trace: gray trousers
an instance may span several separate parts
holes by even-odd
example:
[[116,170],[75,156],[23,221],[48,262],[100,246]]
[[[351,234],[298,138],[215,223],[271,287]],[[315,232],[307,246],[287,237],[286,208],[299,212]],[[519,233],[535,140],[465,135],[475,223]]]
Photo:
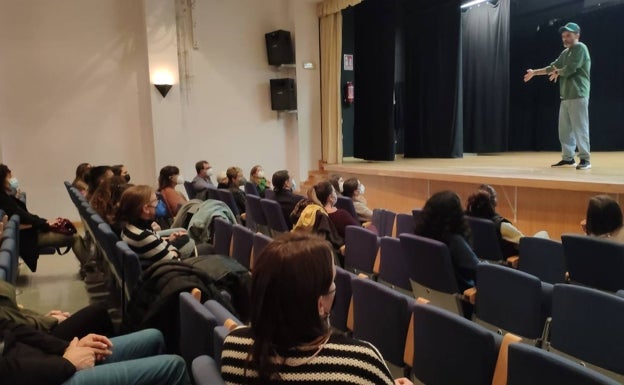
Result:
[[578,147],[580,159],[590,161],[590,144],[589,129],[588,98],[579,98],[577,99],[561,100],[559,115],[559,138],[562,149],[562,160],[574,160],[575,150]]

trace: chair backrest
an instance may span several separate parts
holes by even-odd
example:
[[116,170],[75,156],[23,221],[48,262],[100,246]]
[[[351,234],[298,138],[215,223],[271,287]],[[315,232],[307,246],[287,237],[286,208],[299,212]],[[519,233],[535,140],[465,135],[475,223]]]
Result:
[[183,292],[179,294],[179,344],[180,354],[188,364],[190,363],[197,357],[204,354],[213,355],[213,330],[218,324],[216,317],[204,306],[188,292]]
[[462,317],[430,305],[416,304],[414,306],[414,352],[413,375],[425,384],[454,385],[491,385],[495,365],[498,351],[493,333],[478,325]]
[[620,383],[595,371],[589,369],[572,361],[535,347],[524,344],[511,344],[508,349],[508,368],[507,385],[524,385],[528,384],[537,385],[565,384],[586,385],[614,385]]
[[399,239],[387,236],[380,239],[380,269],[378,278],[380,282],[384,282],[393,287],[399,288],[404,290],[411,291],[411,289],[408,272],[406,268],[404,253]]
[[392,236],[393,229],[396,216],[396,213],[385,209],[373,209],[372,223],[377,230],[380,237],[387,236]]
[[404,255],[405,267],[409,275],[413,293],[416,298],[420,297],[429,300],[432,305],[441,307],[458,314],[462,314],[462,309],[458,298],[459,290],[448,247],[442,242],[411,234],[403,234],[399,237]]
[[562,243],[548,239],[535,237],[521,237],[519,245],[519,262],[518,269],[527,273],[534,275],[543,281],[551,284],[564,283],[566,270]]
[[566,264],[570,277],[571,281],[584,285],[604,290],[615,292],[624,288],[624,244],[618,243],[603,239],[579,235],[562,235],[562,242]]
[[227,189],[218,189],[217,192],[218,200],[220,200],[226,204],[237,218],[240,214],[240,212],[237,205],[233,195],[231,191]]
[[228,221],[220,217],[216,217],[214,220],[214,241],[215,253],[221,255],[230,255],[230,247],[232,239],[232,231],[233,225]]
[[412,212],[412,216],[414,220],[415,225],[418,225],[420,222],[422,218],[422,209],[413,209]]
[[228,320],[232,321],[236,324],[243,325],[243,322],[239,320],[239,319],[216,300],[208,300],[202,305],[207,309],[214,315],[219,325],[225,325]]
[[197,193],[195,190],[193,183],[189,181],[184,181],[184,187],[189,199],[195,199],[197,195]]
[[248,269],[250,268],[250,261],[253,244],[254,233],[252,231],[241,225],[235,224],[232,229],[231,257]]
[[266,226],[268,225],[268,223],[261,205],[261,199],[258,195],[247,194],[246,200],[246,204],[247,220],[252,219],[257,225]]
[[481,264],[477,267],[476,278],[476,285],[477,291],[475,313],[477,319],[502,330],[501,333],[510,332],[525,338],[536,340],[541,339],[549,312],[551,299],[550,295],[543,294],[541,281],[535,276],[503,266],[492,264]]
[[116,245],[119,251],[119,255],[121,259],[121,263],[123,264],[123,276],[122,276],[125,288],[124,289],[126,298],[130,298],[131,293],[136,286],[142,273],[141,263],[137,254],[132,250],[130,248],[126,242],[122,241],[118,241]]
[[261,199],[261,206],[265,216],[268,225],[274,234],[288,232],[289,228],[284,217],[281,207],[279,203],[273,200],[267,199]]
[[347,226],[345,230],[345,257],[344,262],[346,268],[358,273],[360,272],[372,274],[379,247],[379,239],[375,233],[369,230],[359,226]]
[[218,189],[215,187],[213,188],[208,188],[206,191],[206,198],[209,199],[216,200],[220,200],[218,193]]
[[413,216],[408,214],[402,213],[396,214],[396,237],[398,237],[402,234],[415,234],[415,224]]
[[3,239],[0,249],[4,254],[0,258],[0,266],[6,270],[6,280],[11,283],[15,284],[17,280],[19,270],[18,266],[19,254],[19,246],[14,236],[15,231],[10,229],[6,230],[12,233],[14,237],[7,237]]
[[253,237],[253,262],[254,266],[258,261],[258,258],[267,245],[272,242],[272,238],[260,233],[255,233]]
[[354,322],[353,337],[373,344],[381,353],[385,360],[399,366],[403,365],[406,335],[411,315],[411,311],[408,308],[408,297],[389,288],[371,280],[358,278],[352,281],[353,309],[353,318]]
[[620,297],[594,289],[574,285],[558,284],[554,287],[553,297],[552,320],[550,326],[550,336],[548,346],[582,361],[621,375],[624,374],[624,334],[621,329],[624,324],[624,299]]
[[245,181],[244,190],[247,195],[249,195],[260,196],[259,191],[257,187],[254,183],[247,181],[246,183]]
[[275,196],[275,191],[271,189],[266,189],[265,192],[265,199],[268,199],[275,200],[276,194]]
[[347,322],[352,295],[352,289],[351,282],[356,276],[349,272],[337,266],[336,267],[336,275],[334,280],[336,287],[336,291],[334,303],[331,312],[330,321],[333,327],[342,331],[347,331]]
[[493,221],[488,219],[465,216],[471,228],[472,236],[473,249],[478,258],[486,260],[497,261],[503,260],[504,258],[499,240],[498,231]]
[[336,197],[338,198],[335,207],[341,209],[345,210],[348,212],[357,220],[359,219],[358,218],[352,199],[347,197],[341,196]]
[[116,246],[116,243],[120,240],[118,235],[113,231],[108,223],[99,223],[95,231],[96,237],[96,241],[104,252],[106,257],[115,270],[115,274],[118,274],[120,278],[123,268],[123,266],[119,257],[119,251]]

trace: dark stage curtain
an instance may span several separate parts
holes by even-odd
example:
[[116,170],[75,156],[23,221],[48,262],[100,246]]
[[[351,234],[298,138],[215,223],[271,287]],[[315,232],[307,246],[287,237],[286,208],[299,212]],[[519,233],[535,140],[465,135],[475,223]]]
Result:
[[394,113],[393,98],[395,75],[395,53],[397,6],[397,0],[366,0],[355,7],[355,42],[354,59],[356,63],[355,78],[354,157],[370,160],[394,160],[395,156],[394,141]]
[[406,68],[405,75],[405,129],[404,148],[406,157],[459,157],[463,156],[462,117],[461,97],[462,93],[460,52],[461,46],[460,0],[404,1],[405,51]]
[[511,66],[511,107],[510,150],[519,151],[523,150],[534,151],[546,150],[551,151],[559,151],[558,131],[559,85],[548,82],[547,77],[536,77],[527,84],[522,83],[522,76],[527,68],[541,68],[554,61],[563,49],[558,28],[568,21],[575,21],[582,27],[581,39],[588,47],[592,59],[591,78],[591,88],[589,109],[590,119],[590,135],[592,151],[624,150],[624,131],[623,127],[624,115],[624,65],[624,29],[621,24],[624,19],[624,6],[601,7],[596,10],[583,10],[583,1],[578,1],[570,6],[546,13],[534,12],[527,15],[518,14],[512,9]]
[[509,125],[509,0],[499,0],[495,6],[487,3],[466,10],[462,15],[463,102],[463,123],[464,151],[477,153],[502,152],[507,150]]

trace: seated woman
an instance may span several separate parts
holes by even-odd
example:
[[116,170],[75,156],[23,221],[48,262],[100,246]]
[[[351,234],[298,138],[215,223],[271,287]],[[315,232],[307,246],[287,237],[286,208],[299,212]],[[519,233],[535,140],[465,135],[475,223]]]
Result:
[[357,178],[350,178],[345,181],[343,185],[343,196],[350,198],[353,202],[354,207],[357,215],[360,222],[368,222],[372,220],[373,215],[373,211],[369,208],[368,209],[366,198],[364,197],[365,187]]
[[36,271],[37,261],[40,249],[46,247],[52,247],[57,248],[68,247],[72,248],[81,265],[85,265],[90,258],[83,245],[82,239],[78,234],[68,235],[51,231],[56,220],[47,220],[36,215],[32,214],[28,211],[25,203],[9,193],[10,187],[10,180],[13,176],[11,170],[5,164],[0,164],[0,182],[2,185],[0,188],[0,208],[10,217],[17,214],[20,218],[20,256],[32,271]]
[[[179,259],[194,256],[195,249],[186,254],[178,249],[188,243],[190,239],[184,230],[174,232],[170,234],[167,239],[160,237],[156,231],[160,230],[154,222],[156,207],[158,199],[153,188],[145,185],[139,185],[128,188],[122,195],[115,220],[122,225],[121,239],[128,243],[129,247],[139,255],[143,269],[147,268],[156,262],[165,259]],[[207,249],[200,249],[199,245],[196,250],[202,254],[209,254],[211,249],[209,245],[205,245]]]
[[242,169],[238,167],[231,167],[227,169],[226,173],[228,180],[228,188],[232,193],[237,206],[239,211],[242,216],[246,211],[246,193],[239,187],[244,186],[245,181],[243,174]]
[[[391,385],[395,383],[379,351],[372,345],[332,331],[329,321],[329,316],[335,296],[336,286],[334,282],[335,272],[330,245],[322,239],[308,234],[292,233],[281,236],[267,246],[257,260],[252,277],[251,298],[251,327],[237,328],[226,337],[222,353],[222,376],[225,384],[276,384],[287,383],[300,384],[341,383],[384,384]],[[408,379],[398,379],[397,384],[412,384]]]
[[69,342],[25,325],[16,324],[9,320],[0,320],[0,334],[3,335],[4,351],[0,358],[0,371],[3,383],[15,385],[102,385],[131,383],[135,385],[167,384],[174,385],[190,385],[185,363],[181,357],[173,355],[161,355],[165,348],[163,335],[158,330],[148,329],[112,339],[96,334],[89,334],[80,339],[75,337]]
[[176,216],[179,210],[187,201],[183,194],[175,189],[176,186],[184,183],[184,179],[180,174],[178,167],[174,166],[165,166],[160,170],[159,179],[159,187],[158,189],[161,194],[169,212],[172,217]]
[[124,178],[127,184],[128,182],[129,184],[131,177],[125,165],[121,164],[117,165],[112,166],[112,169],[114,176],[119,176]]
[[343,209],[339,209],[335,207],[337,200],[337,194],[334,188],[330,182],[326,181],[318,183],[314,187],[314,191],[317,201],[315,202],[324,208],[332,222],[334,224],[339,235],[343,238],[345,237],[345,230],[348,225],[361,226],[361,225],[350,213]]
[[332,174],[328,179],[334,188],[337,194],[338,195],[342,195],[344,186],[344,181],[343,177],[338,174]]
[[617,242],[624,243],[623,218],[622,212],[619,204],[614,199],[607,195],[598,195],[593,197],[589,200],[585,222],[582,225],[583,229],[587,235],[596,237],[605,238]]
[[124,177],[120,176],[113,176],[112,178],[104,180],[96,190],[92,196],[90,202],[92,207],[100,216],[104,220],[110,225],[117,234],[121,234],[121,229],[115,221],[116,214],[122,194],[129,186]]
[[83,195],[87,195],[88,185],[86,181],[85,177],[89,172],[92,166],[88,163],[80,163],[76,169],[75,178],[72,183],[72,186],[79,190]]
[[429,198],[422,210],[421,217],[415,234],[445,243],[449,249],[458,286],[460,293],[474,286],[477,266],[480,262],[470,246],[469,227],[465,219],[460,199],[456,193],[449,191],[437,192]]
[[266,189],[271,188],[271,184],[266,178],[264,173],[264,169],[260,165],[256,165],[251,169],[250,174],[250,182],[254,184],[258,190],[260,197],[264,198]]
[[85,175],[85,179],[88,185],[86,197],[89,201],[92,195],[102,182],[103,180],[111,178],[114,174],[112,168],[109,166],[96,166],[91,168],[89,172]]

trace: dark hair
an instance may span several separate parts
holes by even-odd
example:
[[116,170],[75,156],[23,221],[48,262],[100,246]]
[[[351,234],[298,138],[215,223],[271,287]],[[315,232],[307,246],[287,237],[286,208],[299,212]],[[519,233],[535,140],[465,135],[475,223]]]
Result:
[[272,184],[274,188],[275,191],[280,191],[284,189],[285,184],[290,178],[289,172],[286,170],[279,170],[274,173],[272,177]]
[[342,194],[346,197],[353,198],[355,192],[358,188],[360,183],[358,179],[356,178],[350,178],[345,181],[344,181]]
[[204,160],[200,160],[202,161],[198,161],[195,165],[196,172],[199,174],[203,169],[205,164],[208,164],[208,162]]
[[107,223],[112,224],[114,220],[122,193],[129,187],[124,177],[120,176],[114,176],[111,178],[105,179],[94,192],[91,197],[90,203],[93,208]]
[[324,207],[331,194],[335,189],[329,181],[322,181],[313,186],[313,190],[314,194],[317,199],[315,203],[319,204]]
[[475,217],[491,219],[496,215],[494,207],[491,200],[491,196],[487,191],[481,190],[470,195],[467,201],[466,208],[466,214]]
[[488,193],[491,203],[494,208],[494,210],[497,206],[498,201],[497,200],[497,193],[495,189],[490,185],[486,184],[483,184],[479,186],[478,190],[483,191]]
[[159,179],[158,178],[159,185],[158,189],[161,190],[167,187],[172,186],[172,182],[171,177],[174,175],[179,175],[180,172],[178,167],[170,165],[164,167],[160,170]]
[[599,236],[611,233],[622,227],[623,221],[622,211],[618,203],[614,199],[607,195],[598,195],[590,198],[586,215],[586,230],[588,234]]
[[132,186],[126,189],[121,196],[118,209],[117,210],[114,221],[118,223],[123,224],[136,221],[140,218],[143,206],[150,203],[151,196],[155,191],[151,186],[143,185],[138,185],[136,186]]
[[433,194],[427,201],[421,213],[421,219],[416,230],[416,234],[446,243],[448,242],[451,235],[459,235],[469,241],[470,237],[469,227],[466,221],[459,196],[455,193],[451,191],[443,191]]
[[4,194],[7,195],[6,187],[5,185],[7,176],[11,173],[11,171],[8,167],[7,165],[3,164],[0,163],[0,183],[2,184],[0,187],[0,194]]
[[111,168],[115,176],[121,176],[122,172],[122,170],[124,167],[124,165],[123,164],[119,164],[117,165],[113,165]]
[[112,168],[109,166],[103,165],[105,166],[96,166],[91,168],[87,174],[85,174],[85,181],[88,185],[88,194],[89,198],[95,191],[104,178],[107,172],[110,171],[112,172]]
[[77,166],[75,174],[75,180],[73,181],[85,181],[85,176],[89,171],[91,169],[91,165],[88,163],[82,163]]
[[269,244],[259,256],[253,272],[251,294],[251,331],[254,341],[251,351],[251,363],[259,374],[258,383],[266,383],[275,377],[279,366],[273,362],[272,357],[288,349],[308,343],[329,332],[329,327],[318,313],[318,298],[327,294],[333,282],[333,258],[330,244],[320,237],[299,232],[281,235]]
[[337,174],[331,174],[328,180],[331,183],[335,190],[337,194],[341,194],[343,192],[340,190],[339,181],[341,177],[342,179],[341,175]]

